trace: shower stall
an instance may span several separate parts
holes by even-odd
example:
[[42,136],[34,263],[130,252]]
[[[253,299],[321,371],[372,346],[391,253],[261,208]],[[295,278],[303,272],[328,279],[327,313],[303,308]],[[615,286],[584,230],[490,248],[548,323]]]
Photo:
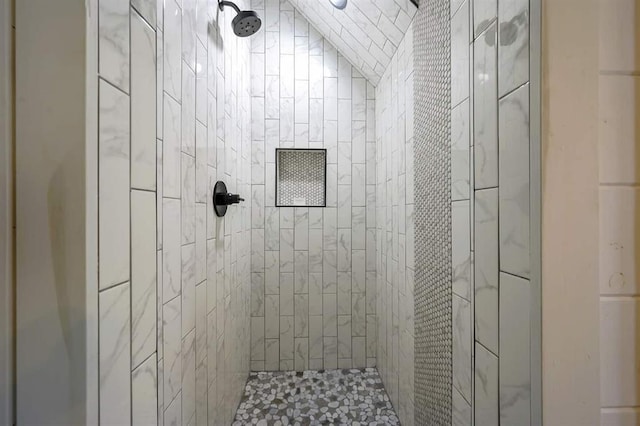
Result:
[[[81,34],[85,49],[73,57],[86,81],[76,81],[83,118],[78,122],[77,157],[68,157],[59,170],[43,170],[42,197],[52,199],[79,183],[82,197],[66,199],[66,205],[78,204],[84,213],[82,236],[75,233],[71,222],[54,234],[45,256],[54,267],[46,290],[17,286],[18,332],[42,306],[33,306],[32,294],[39,292],[41,305],[60,302],[60,311],[47,307],[59,321],[48,321],[17,342],[17,423],[34,424],[51,419],[70,424],[233,424],[250,372],[316,372],[365,370],[379,378],[402,425],[542,425],[541,372],[540,135],[540,0],[352,0],[345,2],[306,0],[88,0],[71,35]],[[74,375],[44,382],[32,376],[42,338],[55,335],[69,347],[50,343],[52,364]],[[81,237],[79,271],[65,288],[66,242]],[[52,392],[54,382],[62,389],[46,410],[30,409]],[[63,207],[36,209],[42,220],[55,220]],[[38,147],[25,146],[17,158],[37,157]],[[224,205],[225,215],[214,207],[214,198]]]

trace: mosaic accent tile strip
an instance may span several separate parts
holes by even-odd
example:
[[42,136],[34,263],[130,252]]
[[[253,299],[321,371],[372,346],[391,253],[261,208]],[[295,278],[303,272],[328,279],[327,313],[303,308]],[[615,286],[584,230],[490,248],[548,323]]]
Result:
[[416,267],[415,286],[415,425],[452,425],[452,355],[451,186],[450,120],[451,108],[450,22],[450,2],[446,0],[422,0],[414,21],[415,141],[414,146],[415,168],[415,263]]
[[350,369],[295,372],[253,372],[248,379],[244,395],[236,413],[234,426],[251,424],[262,425],[318,425],[322,424],[367,425],[401,425],[375,367],[365,369]]

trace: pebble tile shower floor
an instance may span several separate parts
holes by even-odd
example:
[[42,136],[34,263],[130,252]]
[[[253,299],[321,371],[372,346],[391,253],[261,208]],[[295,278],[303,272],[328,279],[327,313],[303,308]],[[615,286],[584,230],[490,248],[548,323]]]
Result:
[[243,397],[236,413],[234,426],[254,424],[259,425],[321,425],[328,424],[351,425],[399,425],[400,423],[382,383],[380,376],[375,368],[351,369],[295,372],[252,372],[249,377]]

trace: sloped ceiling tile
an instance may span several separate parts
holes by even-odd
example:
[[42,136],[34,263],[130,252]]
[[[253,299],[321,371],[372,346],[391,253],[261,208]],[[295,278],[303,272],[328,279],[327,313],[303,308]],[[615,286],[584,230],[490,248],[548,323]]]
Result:
[[290,0],[294,7],[359,70],[372,84],[377,85],[409,27],[417,8],[410,0],[349,0],[346,8],[342,10],[335,9],[329,0]]

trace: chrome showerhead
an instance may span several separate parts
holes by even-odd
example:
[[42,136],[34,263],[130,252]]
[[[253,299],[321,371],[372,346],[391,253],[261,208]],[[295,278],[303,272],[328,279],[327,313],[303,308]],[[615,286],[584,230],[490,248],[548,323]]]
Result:
[[256,12],[251,10],[241,11],[236,4],[230,1],[223,0],[219,2],[219,7],[222,12],[225,6],[233,7],[237,14],[232,21],[232,27],[235,34],[240,37],[247,37],[256,33],[261,27],[261,21]]

